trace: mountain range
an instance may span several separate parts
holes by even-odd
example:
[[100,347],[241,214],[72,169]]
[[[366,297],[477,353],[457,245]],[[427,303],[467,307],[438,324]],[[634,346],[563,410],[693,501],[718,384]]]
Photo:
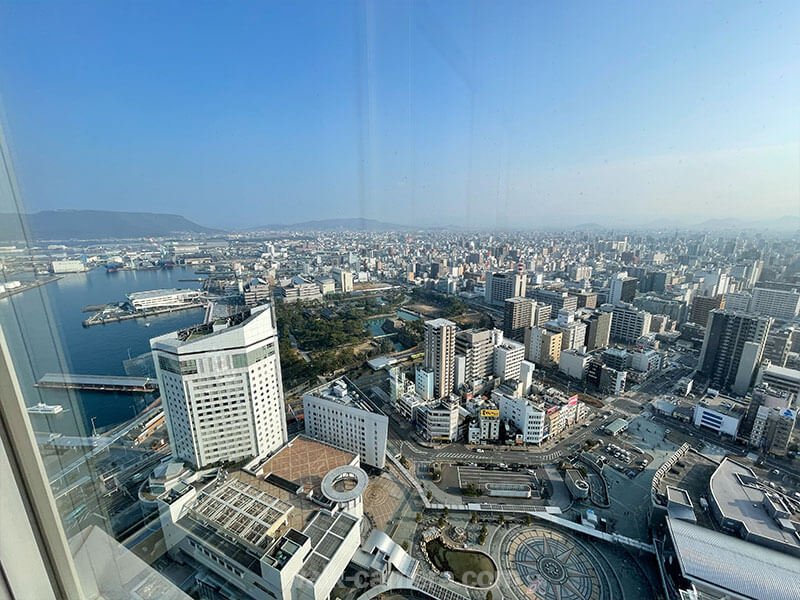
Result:
[[[33,239],[42,240],[97,239],[118,239],[167,236],[182,233],[202,233],[206,234],[219,233],[219,230],[202,226],[179,215],[141,212],[127,212],[92,210],[47,210],[25,215]],[[21,238],[19,219],[14,214],[0,214],[0,240],[15,241]]]

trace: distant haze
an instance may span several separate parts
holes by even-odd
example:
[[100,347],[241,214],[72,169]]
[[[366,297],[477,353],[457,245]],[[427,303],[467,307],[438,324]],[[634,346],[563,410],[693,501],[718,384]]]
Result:
[[[404,225],[502,228],[572,226],[589,223],[619,227],[664,222],[686,226],[712,218],[768,221],[800,216],[800,2],[542,3],[298,2],[193,4],[190,10],[181,2],[113,3],[36,3],[11,0],[0,5],[0,77],[5,127],[27,212],[65,208],[175,213],[208,227],[235,228],[357,217]],[[12,210],[0,200],[0,213]]]

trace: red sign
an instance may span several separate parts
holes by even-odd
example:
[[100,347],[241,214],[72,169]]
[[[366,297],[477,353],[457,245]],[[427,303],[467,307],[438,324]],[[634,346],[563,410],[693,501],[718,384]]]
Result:
[[570,398],[568,402],[568,406],[572,406],[577,403],[578,399],[578,395],[576,394]]

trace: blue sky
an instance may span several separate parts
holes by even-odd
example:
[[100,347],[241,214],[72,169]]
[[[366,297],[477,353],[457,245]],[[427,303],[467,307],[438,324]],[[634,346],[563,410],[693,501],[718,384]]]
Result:
[[0,2],[0,87],[5,125],[27,209],[94,208],[175,212],[207,225],[242,226],[360,215],[404,224],[512,227],[590,222],[639,223],[662,218],[696,220],[712,216],[755,218],[800,214],[800,3],[796,2],[372,2]]

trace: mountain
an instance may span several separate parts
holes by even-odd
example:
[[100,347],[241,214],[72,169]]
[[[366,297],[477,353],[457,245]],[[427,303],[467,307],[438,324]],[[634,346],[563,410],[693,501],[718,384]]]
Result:
[[[214,233],[220,231],[199,225],[179,215],[172,214],[86,210],[49,210],[26,215],[33,239],[43,240],[96,239],[112,238],[117,239],[165,236],[180,233]],[[17,240],[20,236],[17,215],[0,214],[0,240]]]
[[291,224],[276,224],[253,228],[249,228],[249,230],[265,230],[278,231],[282,230],[299,231],[329,231],[333,230],[354,231],[371,231],[375,232],[400,231],[411,229],[407,226],[383,222],[378,220],[365,218],[335,218],[331,219],[314,220]]

